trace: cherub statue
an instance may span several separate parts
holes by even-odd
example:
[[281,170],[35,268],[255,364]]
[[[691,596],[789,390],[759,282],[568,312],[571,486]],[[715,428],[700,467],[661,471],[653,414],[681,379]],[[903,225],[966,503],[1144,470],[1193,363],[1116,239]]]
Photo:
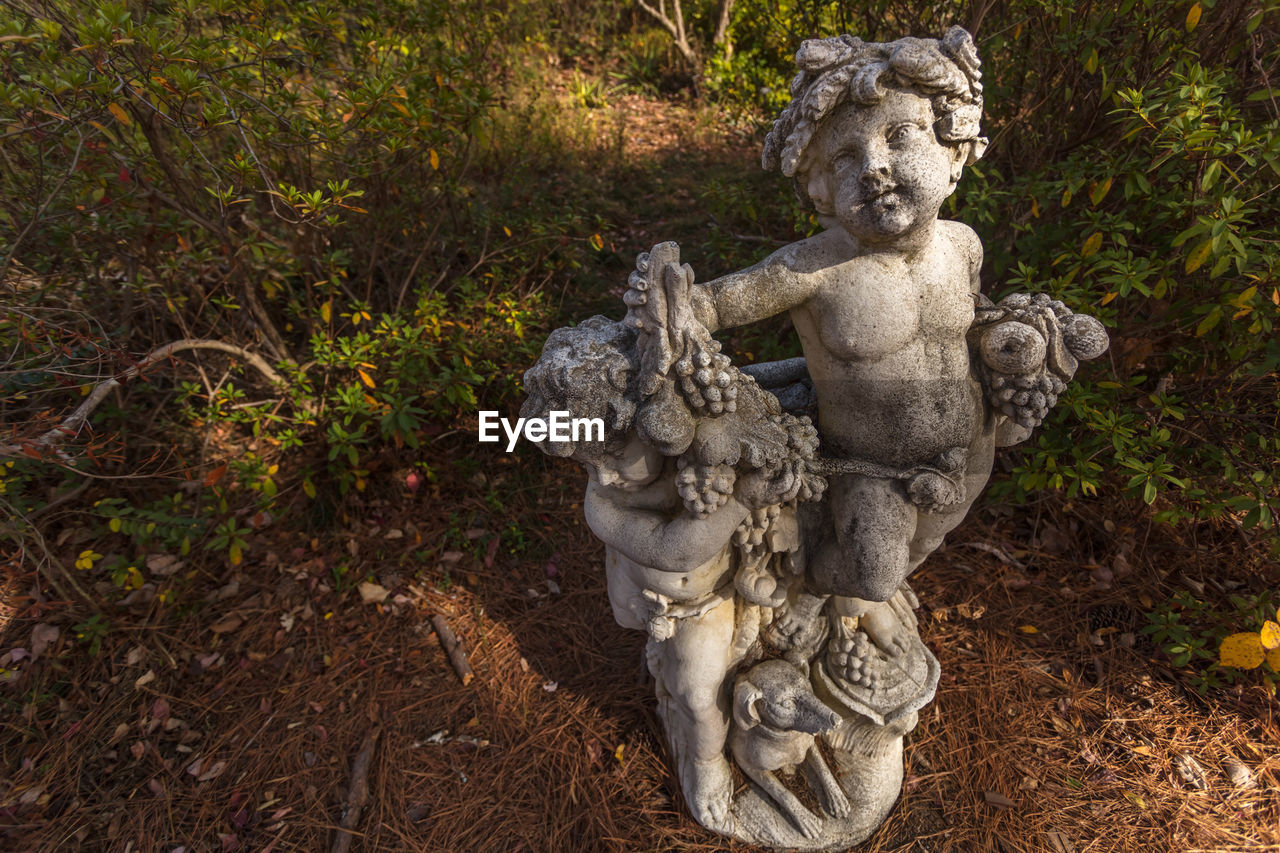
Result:
[[[962,519],[990,475],[996,446],[1024,440],[1052,406],[1082,359],[1098,357],[1108,345],[1102,325],[1043,295],[1014,294],[995,304],[979,293],[982,244],[968,226],[938,217],[966,167],[982,156],[987,141],[978,134],[983,92],[976,49],[968,33],[954,26],[939,40],[909,38],[878,45],[849,36],[804,42],[790,102],[766,140],[762,164],[791,178],[826,230],[783,248],[753,267],[699,285],[671,242],[640,256],[624,298],[628,311],[621,324],[598,318],[552,335],[538,364],[526,374],[526,417],[561,409],[607,420],[605,443],[540,446],[588,466],[586,520],[605,544],[610,596],[619,624],[649,631],[648,659],[686,800],[699,823],[750,842],[808,849],[846,847],[867,837],[893,806],[902,780],[902,741],[938,683],[938,663],[917,635],[908,577]],[[731,365],[711,333],[789,311],[816,399],[817,425],[789,413],[747,373]],[[739,714],[732,740],[736,759],[756,785],[734,796],[726,754],[728,690],[737,676],[745,710],[777,707],[773,728],[757,731],[750,713]],[[796,804],[771,775],[800,755],[825,803],[823,817]],[[821,712],[793,726],[785,710],[799,697],[840,721],[818,736],[837,756],[832,769],[804,736],[818,733]],[[787,738],[787,751],[762,744],[765,737]]]
[[[549,338],[539,362],[524,375],[528,399],[521,410],[524,417],[545,417],[558,410],[605,420],[603,442],[546,442],[540,446],[549,454],[571,458],[587,467],[588,479],[584,509],[589,527],[606,545],[605,568],[614,616],[622,627],[648,631],[647,664],[656,681],[661,713],[673,751],[684,796],[696,820],[710,828],[723,825],[729,814],[733,784],[724,748],[729,729],[728,676],[758,632],[737,602],[735,584],[741,584],[743,532],[758,526],[757,517],[777,518],[779,506],[795,499],[806,483],[794,453],[788,454],[784,429],[773,465],[747,466],[741,474],[721,457],[681,456],[695,443],[693,426],[686,438],[673,437],[672,419],[689,418],[683,402],[673,397],[647,398],[638,390],[647,376],[634,328],[596,316],[574,328],[556,330]],[[743,396],[748,408],[757,401],[749,388]],[[717,371],[723,373],[728,363],[717,360]]]

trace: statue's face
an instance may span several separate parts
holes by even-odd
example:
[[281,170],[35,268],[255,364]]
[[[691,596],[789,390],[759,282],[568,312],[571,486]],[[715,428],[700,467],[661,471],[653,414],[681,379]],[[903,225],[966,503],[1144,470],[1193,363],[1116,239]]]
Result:
[[663,469],[663,458],[660,452],[647,444],[638,437],[633,436],[624,447],[615,452],[603,452],[595,462],[597,473],[601,484],[627,490],[640,488],[654,481]]
[[854,237],[867,244],[885,244],[913,234],[935,220],[942,204],[954,189],[963,167],[964,147],[940,144],[932,127],[935,119],[930,101],[913,93],[890,89],[883,100],[870,106],[847,103],[836,108],[821,124],[813,139],[806,187],[819,213],[832,216]]

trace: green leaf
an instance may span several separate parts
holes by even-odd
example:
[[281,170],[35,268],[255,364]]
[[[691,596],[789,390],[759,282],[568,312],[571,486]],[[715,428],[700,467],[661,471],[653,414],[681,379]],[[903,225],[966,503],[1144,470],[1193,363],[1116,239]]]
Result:
[[1195,337],[1202,337],[1214,328],[1219,323],[1222,318],[1222,312],[1221,307],[1215,306],[1200,322],[1197,326],[1195,332]]

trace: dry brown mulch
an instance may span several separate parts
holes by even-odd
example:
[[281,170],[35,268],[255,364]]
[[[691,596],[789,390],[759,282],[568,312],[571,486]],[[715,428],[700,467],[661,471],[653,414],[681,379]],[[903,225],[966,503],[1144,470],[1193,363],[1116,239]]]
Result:
[[[374,731],[366,800],[350,850],[452,851],[747,850],[702,830],[688,818],[671,780],[641,667],[642,636],[614,625],[605,594],[600,550],[580,520],[580,475],[571,465],[497,455],[477,476],[452,478],[412,495],[388,475],[384,493],[349,504],[336,530],[309,542],[282,526],[274,540],[265,532],[240,568],[193,564],[176,602],[138,612],[108,607],[111,628],[93,657],[70,629],[85,613],[32,607],[30,576],[13,575],[0,608],[0,651],[28,647],[37,624],[58,626],[61,634],[36,662],[20,661],[0,687],[0,849],[19,851],[326,851],[332,848],[347,803],[353,762]],[[1280,734],[1276,701],[1255,684],[1200,697],[1140,638],[1128,645],[1146,601],[1164,598],[1185,578],[1277,576],[1276,569],[1234,535],[1199,535],[1196,556],[1175,532],[1136,523],[1107,531],[1094,504],[1035,515],[984,513],[966,523],[916,577],[923,637],[943,663],[943,683],[909,742],[905,794],[866,851],[1280,851]],[[463,687],[432,633],[429,616],[443,613],[468,647],[476,678]],[[369,572],[392,593],[383,603],[364,603],[355,588],[336,590],[335,565],[350,563],[345,581]],[[1094,589],[1085,564],[1110,563],[1123,552],[1132,571],[1107,590]],[[516,555],[484,546],[513,519],[523,519],[527,543]],[[1202,767],[1206,790],[1191,789],[1173,765],[1186,752]],[[1230,755],[1251,769],[1257,787],[1235,788],[1222,766]]]

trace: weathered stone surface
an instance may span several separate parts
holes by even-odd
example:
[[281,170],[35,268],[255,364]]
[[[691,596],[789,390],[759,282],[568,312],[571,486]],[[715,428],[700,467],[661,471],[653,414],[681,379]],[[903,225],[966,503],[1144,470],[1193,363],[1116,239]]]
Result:
[[[792,99],[767,138],[762,163],[791,177],[827,230],[783,248],[755,266],[700,285],[674,243],[661,243],[636,260],[620,323],[597,317],[551,335],[540,361],[526,373],[526,418],[561,410],[605,421],[604,441],[543,443],[546,452],[572,458],[588,469],[584,514],[603,543],[610,598],[619,625],[648,632],[647,661],[684,799],[695,819],[708,828],[752,843],[811,850],[844,848],[869,836],[892,808],[902,782],[902,741],[937,688],[938,662],[918,637],[908,577],[962,519],[989,476],[996,446],[1023,440],[1041,422],[1083,359],[1099,356],[1108,344],[1102,324],[1042,295],[1016,294],[994,304],[978,293],[982,248],[974,232],[960,223],[938,219],[939,208],[987,144],[978,134],[983,99],[978,57],[969,34],[954,27],[942,38],[870,44],[850,36],[804,42]],[[735,367],[711,333],[786,312],[798,332],[804,359]],[[807,808],[777,777],[800,768],[820,809]],[[752,784],[735,799],[729,755]],[[819,741],[836,757],[829,767]]]

